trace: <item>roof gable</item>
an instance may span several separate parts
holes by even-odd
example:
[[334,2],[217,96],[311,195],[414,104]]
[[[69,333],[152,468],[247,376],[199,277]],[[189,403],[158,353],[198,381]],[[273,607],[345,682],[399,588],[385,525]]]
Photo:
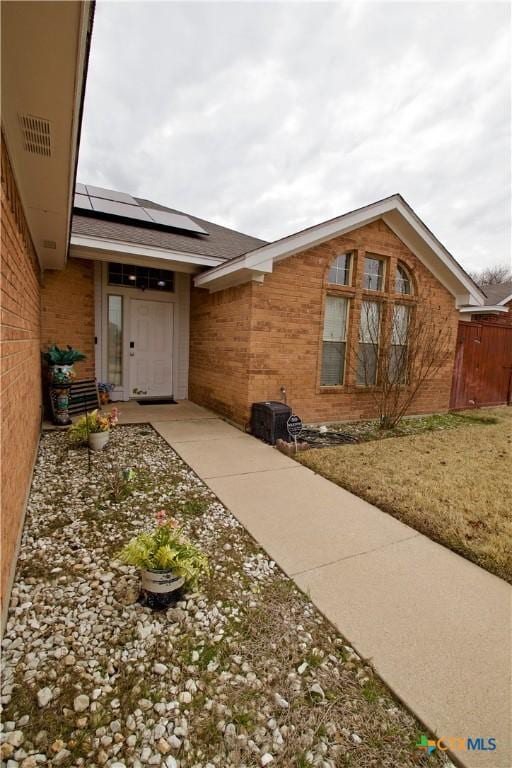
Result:
[[273,264],[283,259],[377,220],[381,219],[424,264],[455,298],[456,306],[472,304],[479,306],[483,305],[485,297],[481,290],[400,195],[396,194],[389,197],[257,248],[211,269],[195,278],[195,285],[215,291],[250,280],[263,280],[266,273],[272,272]]

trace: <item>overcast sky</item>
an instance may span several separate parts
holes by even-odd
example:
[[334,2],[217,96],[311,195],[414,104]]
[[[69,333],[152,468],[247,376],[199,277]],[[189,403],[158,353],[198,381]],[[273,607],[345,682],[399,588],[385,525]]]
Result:
[[358,3],[299,3],[101,2],[97,3],[87,88],[78,180],[135,194],[268,240],[272,240],[399,191],[463,266],[473,270],[495,262],[510,264],[511,9],[509,3]]

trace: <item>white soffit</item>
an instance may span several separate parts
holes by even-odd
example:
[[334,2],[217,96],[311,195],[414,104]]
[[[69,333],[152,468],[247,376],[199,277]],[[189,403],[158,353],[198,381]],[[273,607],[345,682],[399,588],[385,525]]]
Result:
[[100,238],[95,238],[84,235],[72,234],[70,242],[70,256],[100,261],[111,261],[159,267],[195,274],[205,267],[216,267],[224,262],[220,259],[214,257],[179,251],[174,251],[156,247]]
[[459,312],[463,314],[493,314],[508,313],[509,309],[507,307],[498,305],[488,305],[484,306],[467,306],[459,307]]
[[195,278],[195,286],[215,291],[261,277],[272,270],[273,263],[382,218],[397,235],[454,296],[457,306],[472,303],[479,305],[484,304],[484,295],[455,260],[423,223],[400,195],[393,195],[388,198],[286,237],[231,260]]
[[72,197],[79,137],[82,101],[92,17],[91,3],[71,0],[67,2],[5,2],[1,4],[2,20],[2,126],[14,175],[32,239],[42,268],[64,268],[67,254]]

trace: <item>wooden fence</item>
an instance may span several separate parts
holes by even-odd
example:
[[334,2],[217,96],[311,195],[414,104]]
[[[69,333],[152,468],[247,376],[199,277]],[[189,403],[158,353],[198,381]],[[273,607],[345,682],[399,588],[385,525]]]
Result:
[[451,397],[451,409],[459,409],[512,403],[512,327],[499,325],[489,322],[460,322],[459,325]]

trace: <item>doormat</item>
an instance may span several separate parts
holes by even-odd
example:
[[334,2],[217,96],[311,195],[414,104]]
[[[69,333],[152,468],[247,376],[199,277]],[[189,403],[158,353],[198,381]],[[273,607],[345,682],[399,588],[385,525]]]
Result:
[[153,405],[174,404],[178,403],[172,398],[154,398],[152,399],[141,399],[135,401],[140,405]]

